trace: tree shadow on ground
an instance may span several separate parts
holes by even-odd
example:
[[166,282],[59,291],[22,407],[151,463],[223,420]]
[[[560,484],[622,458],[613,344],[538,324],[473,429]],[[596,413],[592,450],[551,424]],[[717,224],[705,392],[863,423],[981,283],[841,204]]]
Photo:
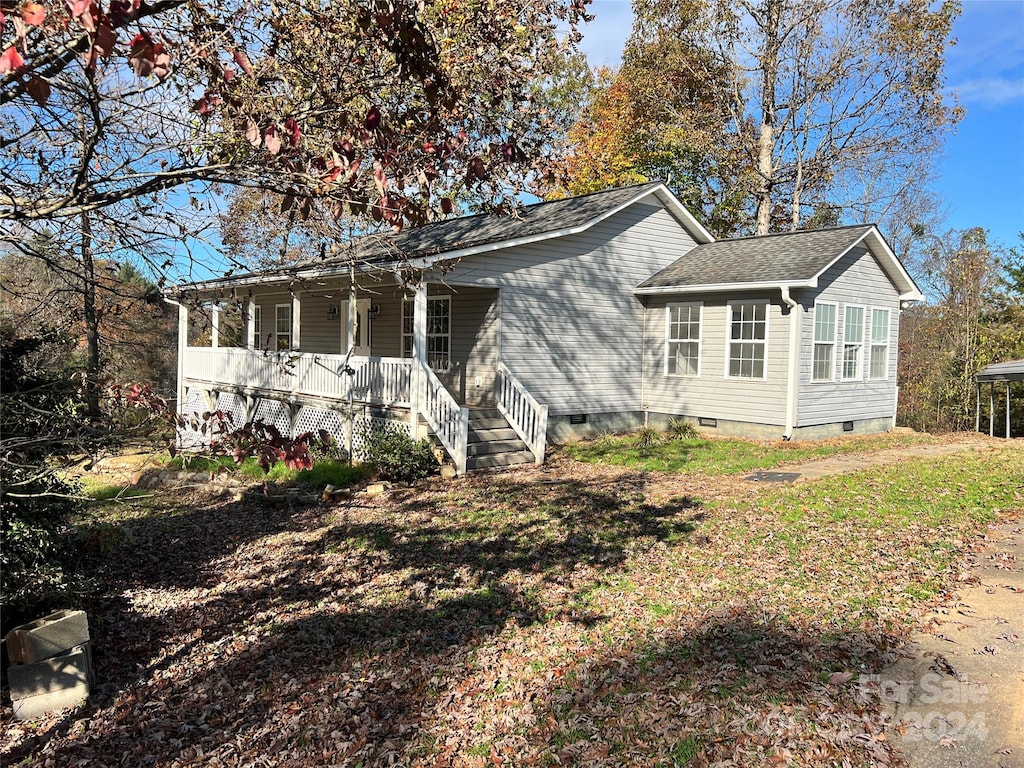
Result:
[[[578,481],[545,485],[504,480],[475,487],[465,509],[452,509],[450,496],[434,489],[381,509],[297,509],[226,502],[172,515],[158,515],[125,523],[129,535],[107,575],[109,593],[90,607],[101,687],[92,706],[82,713],[102,735],[104,754],[188,760],[196,744],[208,753],[245,740],[255,750],[276,749],[282,706],[308,712],[308,691],[356,696],[360,701],[337,710],[349,712],[330,729],[371,745],[409,743],[415,725],[436,703],[436,696],[466,672],[463,660],[499,633],[554,620],[592,626],[603,618],[570,609],[554,613],[521,576],[582,588],[622,566],[638,540],[683,543],[703,518],[699,502],[683,497],[658,508],[644,503],[642,477],[598,487]],[[7,757],[13,761],[41,752],[62,762],[89,758],[91,746],[62,738],[42,749],[43,737]],[[338,675],[360,665],[359,677],[342,684]],[[279,543],[277,533],[300,532],[292,544]],[[582,581],[572,581],[581,566],[587,569]],[[317,705],[331,709],[332,698]],[[337,520],[324,526],[324,515]]]

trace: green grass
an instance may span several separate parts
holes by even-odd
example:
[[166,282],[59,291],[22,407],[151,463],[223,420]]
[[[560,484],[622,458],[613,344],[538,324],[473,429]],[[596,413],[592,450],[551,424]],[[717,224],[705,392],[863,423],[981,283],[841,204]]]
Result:
[[84,495],[96,501],[105,501],[135,498],[151,495],[153,492],[123,484],[108,484],[95,478],[84,478],[81,482]]
[[569,457],[582,462],[616,465],[649,471],[674,472],[689,472],[705,474],[734,474],[772,468],[792,462],[908,445],[934,442],[934,438],[926,435],[906,434],[839,438],[832,440],[789,443],[781,441],[761,442],[740,439],[710,438],[671,439],[667,434],[659,441],[652,438],[652,429],[636,434],[602,436],[595,439],[565,445],[562,450]]

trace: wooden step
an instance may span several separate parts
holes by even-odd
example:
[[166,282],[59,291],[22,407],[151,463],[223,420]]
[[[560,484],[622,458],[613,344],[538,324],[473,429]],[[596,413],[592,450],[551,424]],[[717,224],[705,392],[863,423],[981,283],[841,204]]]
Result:
[[528,450],[525,444],[520,439],[513,439],[511,440],[498,440],[482,442],[470,442],[467,446],[467,456],[478,456],[499,453],[526,451]]
[[504,467],[532,463],[534,459],[533,454],[527,450],[510,452],[496,453],[467,457],[467,470]]
[[488,429],[482,429],[478,430],[470,427],[468,434],[468,442],[472,443],[496,441],[505,441],[518,439],[517,433],[509,425],[502,428]]

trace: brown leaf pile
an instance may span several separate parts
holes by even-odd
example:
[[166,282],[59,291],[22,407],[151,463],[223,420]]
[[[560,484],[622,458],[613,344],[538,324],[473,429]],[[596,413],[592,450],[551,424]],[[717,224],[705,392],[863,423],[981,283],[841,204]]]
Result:
[[[541,468],[393,492],[377,499],[301,508],[196,498],[171,500],[122,522],[129,536],[104,571],[105,594],[88,607],[100,687],[88,708],[35,724],[12,723],[6,708],[3,763],[37,766],[620,766],[892,765],[900,761],[885,739],[870,676],[892,660],[913,614],[899,595],[900,585],[920,580],[917,561],[897,555],[930,536],[925,528],[910,528],[901,541],[880,541],[869,532],[806,523],[799,547],[821,548],[816,561],[790,557],[789,527],[776,513],[730,500],[755,498],[762,486],[739,479],[660,477],[560,460]],[[874,595],[864,596],[873,569],[884,565],[886,576]]]

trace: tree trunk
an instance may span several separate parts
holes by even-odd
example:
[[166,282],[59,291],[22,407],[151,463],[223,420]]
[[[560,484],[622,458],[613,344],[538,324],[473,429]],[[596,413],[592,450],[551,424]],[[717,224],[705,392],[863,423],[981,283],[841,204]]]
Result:
[[87,344],[86,393],[87,416],[91,419],[98,419],[100,415],[99,381],[100,365],[98,317],[96,306],[96,289],[95,266],[92,253],[91,221],[89,213],[82,213],[81,218],[81,233],[80,256],[83,269],[83,283],[82,287],[83,303],[83,316]]
[[776,93],[778,70],[778,59],[781,42],[780,36],[781,0],[767,0],[761,22],[764,39],[764,48],[761,60],[761,122],[758,146],[757,170],[759,182],[755,195],[757,201],[756,218],[756,234],[763,235],[770,231],[773,204],[772,195],[776,182],[774,169],[776,130]]

